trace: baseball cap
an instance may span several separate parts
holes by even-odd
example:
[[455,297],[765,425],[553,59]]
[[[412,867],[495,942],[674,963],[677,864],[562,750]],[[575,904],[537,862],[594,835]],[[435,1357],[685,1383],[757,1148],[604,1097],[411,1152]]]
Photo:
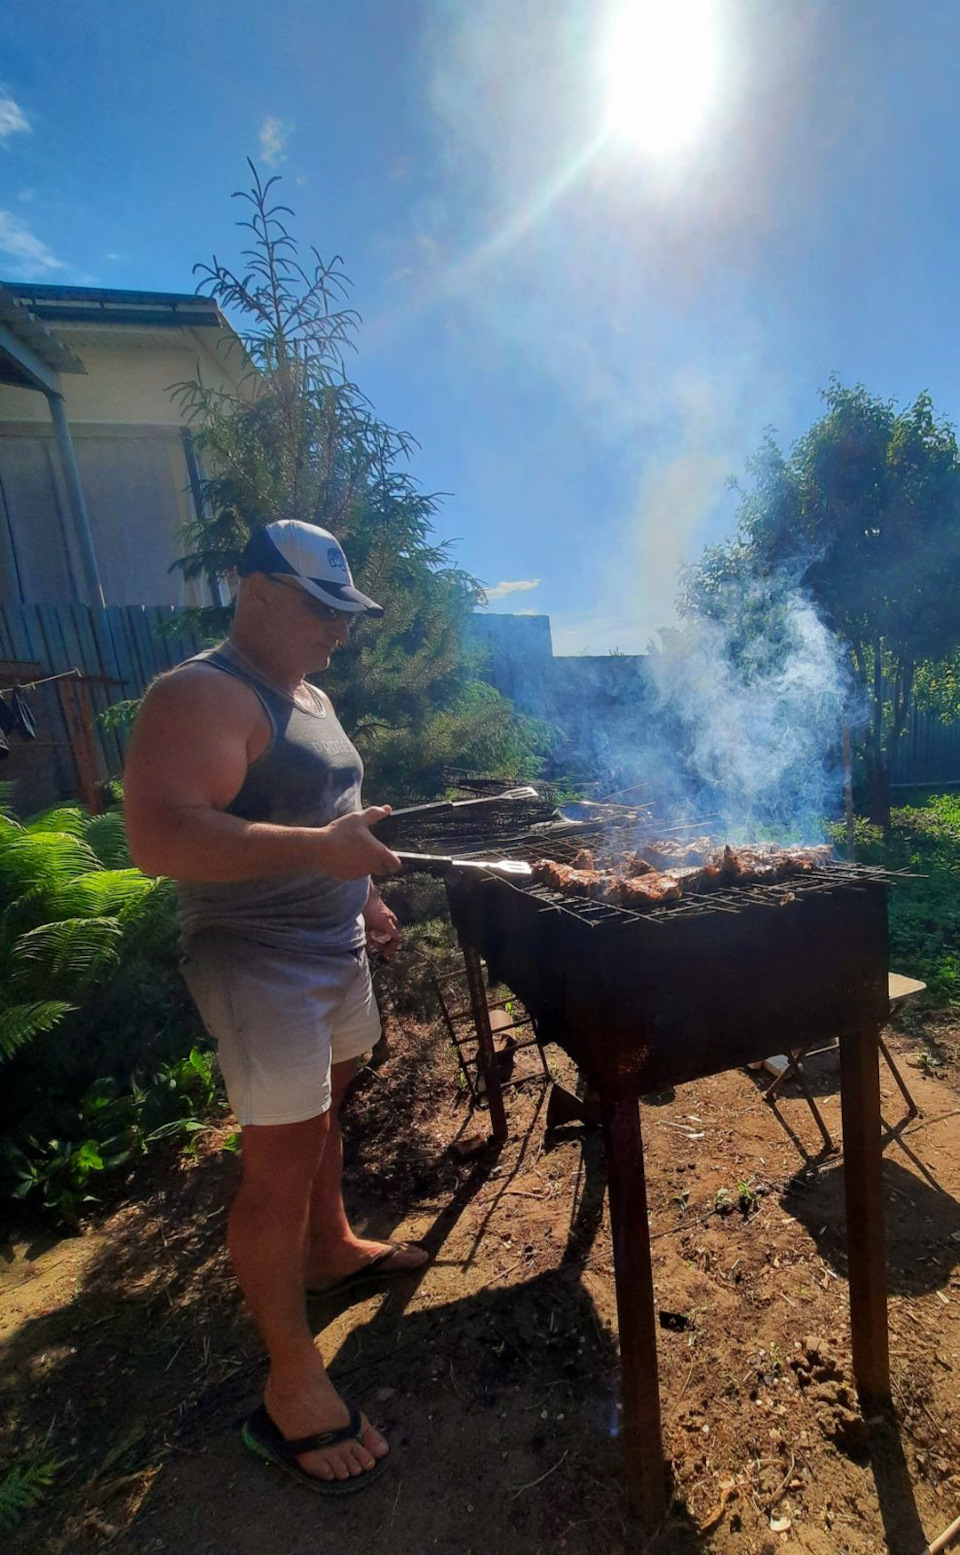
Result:
[[332,534],[323,528],[297,520],[276,520],[256,530],[251,534],[241,556],[238,569],[241,578],[254,572],[289,576],[304,590],[330,607],[351,614],[363,613],[375,617],[382,617],[385,609],[355,587],[346,557],[340,544]]

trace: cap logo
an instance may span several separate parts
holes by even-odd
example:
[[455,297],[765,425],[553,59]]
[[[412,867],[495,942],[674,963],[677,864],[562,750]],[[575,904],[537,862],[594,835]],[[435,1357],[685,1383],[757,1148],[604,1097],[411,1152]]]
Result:
[[342,551],[336,547],[329,547],[327,553],[327,559],[330,566],[339,570],[346,574],[347,570],[347,566],[345,557]]

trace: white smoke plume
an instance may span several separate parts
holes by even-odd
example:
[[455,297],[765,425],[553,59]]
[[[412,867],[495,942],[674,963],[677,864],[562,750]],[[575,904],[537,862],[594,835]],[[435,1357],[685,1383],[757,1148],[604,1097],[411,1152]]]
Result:
[[769,611],[769,628],[741,647],[729,627],[712,620],[696,619],[668,636],[662,651],[652,653],[647,661],[653,694],[657,765],[678,759],[686,777],[679,790],[674,773],[648,771],[655,785],[670,791],[670,802],[686,799],[690,808],[717,816],[710,829],[733,840],[775,835],[786,840],[811,840],[822,835],[822,821],[838,812],[843,793],[842,740],[844,728],[860,722],[861,709],[843,646],[823,623],[810,599],[795,589],[783,595]]

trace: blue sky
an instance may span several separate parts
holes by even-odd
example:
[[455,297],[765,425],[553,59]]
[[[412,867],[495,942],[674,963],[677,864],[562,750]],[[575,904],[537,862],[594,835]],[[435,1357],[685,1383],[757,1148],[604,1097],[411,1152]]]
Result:
[[768,424],[789,444],[818,414],[817,392],[833,373],[903,402],[928,388],[941,412],[960,417],[960,356],[954,347],[960,202],[959,9],[954,0],[832,0],[671,0],[668,9],[648,2],[637,33],[638,73],[665,80],[671,105],[684,101],[672,54],[659,60],[658,18],[691,4],[710,7],[716,50],[708,99],[689,102],[685,144],[665,150],[609,130],[602,47],[626,0],[272,0],[168,0],[154,7],[128,0],[38,0],[6,11],[0,60],[0,277],[190,291],[194,261],[239,254],[230,193],[245,183],[245,155],[281,174],[300,237],[343,259],[364,324],[354,373],[382,416],[420,439],[413,470],[426,489],[449,493],[437,524],[463,564],[495,589],[492,608],[549,612],[557,652],[639,651],[672,618],[677,563],[728,530],[733,509],[725,478],[739,474]]

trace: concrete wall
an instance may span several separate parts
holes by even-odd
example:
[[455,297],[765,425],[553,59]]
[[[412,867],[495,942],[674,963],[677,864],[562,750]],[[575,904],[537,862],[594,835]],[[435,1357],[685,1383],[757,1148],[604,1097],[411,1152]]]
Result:
[[470,620],[470,635],[483,652],[481,673],[522,712],[549,722],[556,737],[551,772],[608,782],[611,790],[621,783],[625,757],[627,768],[644,739],[647,695],[643,657],[619,655],[553,657],[549,617],[477,612]]

